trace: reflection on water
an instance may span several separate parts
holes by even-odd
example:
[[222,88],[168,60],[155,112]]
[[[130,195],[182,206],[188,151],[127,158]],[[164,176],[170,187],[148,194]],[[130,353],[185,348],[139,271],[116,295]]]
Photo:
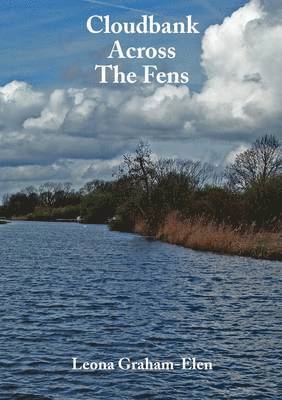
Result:
[[[281,282],[281,263],[202,253],[145,239],[139,236],[110,232],[103,226],[55,223],[28,223],[18,222],[0,227],[0,290],[1,294],[0,313],[1,322],[0,331],[0,398],[24,400],[53,399],[73,400],[88,399],[156,399],[160,400],[213,399],[279,399],[278,386],[281,376],[279,365],[280,352],[279,289]],[[84,361],[115,361],[122,357],[129,357],[133,360],[145,359],[178,361],[180,357],[191,356],[214,362],[214,371],[128,372],[124,371],[76,372],[71,370],[73,356]]]

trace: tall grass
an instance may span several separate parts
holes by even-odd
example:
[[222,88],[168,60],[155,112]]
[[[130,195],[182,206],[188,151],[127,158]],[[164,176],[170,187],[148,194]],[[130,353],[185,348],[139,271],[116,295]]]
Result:
[[[218,224],[201,217],[197,219],[183,219],[178,212],[172,212],[167,217],[155,234],[156,239],[162,240],[172,244],[180,245],[197,250],[205,250],[220,253],[275,260],[282,260],[282,235],[281,231],[274,232],[264,231],[258,231],[253,227],[241,228],[235,228],[229,225],[223,224]],[[135,232],[142,234],[147,234],[146,224],[140,220],[135,227]]]

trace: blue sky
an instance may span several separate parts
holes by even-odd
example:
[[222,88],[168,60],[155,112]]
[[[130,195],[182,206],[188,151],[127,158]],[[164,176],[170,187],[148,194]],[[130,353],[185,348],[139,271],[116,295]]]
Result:
[[[128,21],[138,20],[142,12],[137,10],[142,10],[149,14],[157,14],[160,20],[176,21],[180,20],[188,14],[192,14],[200,23],[201,33],[210,25],[222,22],[225,16],[230,14],[236,9],[246,3],[246,0],[182,0],[178,1],[158,0],[104,1],[78,0],[0,0],[0,44],[1,56],[0,71],[1,85],[14,79],[23,80],[38,87],[64,87],[71,84],[75,86],[94,85],[93,72],[94,64],[104,62],[105,56],[110,50],[112,42],[116,39],[115,35],[97,35],[93,36],[87,32],[85,25],[87,18],[94,14],[103,15],[110,14],[113,20]],[[175,45],[177,49],[177,59],[170,62],[169,69],[176,70],[188,70],[192,77],[192,86],[195,90],[200,86],[203,78],[200,66],[201,42],[201,35],[188,39],[186,35],[143,37],[142,35],[132,37],[121,37],[122,44],[133,45]]]
[[[121,162],[122,154],[133,151],[140,139],[148,141],[156,155],[207,162],[222,170],[241,151],[245,149],[258,137],[266,133],[272,133],[281,137],[282,115],[282,90],[281,81],[282,59],[282,0],[59,0],[0,0],[0,194],[17,190],[29,185],[38,185],[47,181],[72,181],[77,188],[92,179],[111,177],[113,169]],[[95,64],[108,64],[107,57],[117,37],[124,47],[176,46],[177,58],[164,61],[150,60],[150,64],[156,63],[161,71],[188,71],[191,80],[188,85],[143,85],[139,82],[131,86],[111,85],[99,87],[94,69]],[[159,22],[177,22],[191,14],[199,24],[200,35],[93,35],[86,30],[87,17],[94,15],[111,15],[112,21],[138,22],[142,14],[155,15]],[[139,72],[149,60],[143,59],[119,63],[123,70]]]

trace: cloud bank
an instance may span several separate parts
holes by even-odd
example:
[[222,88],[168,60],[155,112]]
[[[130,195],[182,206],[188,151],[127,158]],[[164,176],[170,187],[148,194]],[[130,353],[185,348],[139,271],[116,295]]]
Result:
[[230,160],[237,151],[260,135],[269,132],[280,135],[282,118],[282,83],[281,79],[282,63],[282,33],[281,8],[277,2],[272,0],[267,1],[252,0],[218,25],[210,26],[205,32],[202,43],[202,67],[206,80],[200,93],[193,93],[187,86],[136,86],[125,89],[101,88],[56,89],[50,92],[37,90],[25,82],[14,81],[0,87],[0,192],[21,186],[25,182],[33,183],[42,180],[57,179],[74,180],[77,184],[93,177],[109,175],[111,167],[116,164],[122,152],[131,150],[140,138],[147,138],[155,143],[155,150],[163,153],[163,148],[173,149],[176,155],[184,155],[183,147],[187,146],[185,157],[193,156],[197,140],[202,146],[197,156],[205,154],[213,143],[213,157],[215,152],[221,153],[222,160]]

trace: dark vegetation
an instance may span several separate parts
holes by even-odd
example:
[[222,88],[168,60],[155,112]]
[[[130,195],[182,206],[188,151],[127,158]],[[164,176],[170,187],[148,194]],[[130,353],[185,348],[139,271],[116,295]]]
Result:
[[[271,135],[266,135],[258,140],[247,150],[238,155],[233,163],[227,167],[222,175],[218,176],[210,166],[199,162],[170,159],[154,159],[148,145],[140,142],[134,154],[124,155],[124,160],[113,180],[108,182],[97,180],[88,183],[80,190],[73,190],[70,184],[52,183],[43,184],[39,188],[29,187],[18,193],[4,196],[3,206],[0,211],[0,215],[35,220],[75,219],[79,214],[87,223],[105,223],[109,221],[112,229],[124,231],[135,231],[196,248],[201,248],[201,244],[191,245],[191,227],[200,221],[202,226],[212,237],[219,228],[225,227],[225,233],[222,237],[227,236],[227,230],[237,235],[228,239],[232,241],[237,240],[239,236],[267,232],[276,234],[275,239],[279,242],[275,252],[280,252],[281,245],[282,173],[281,149],[277,139]],[[182,239],[176,240],[170,239],[166,226],[169,220],[170,232],[181,223]],[[247,251],[241,252],[235,249],[233,253],[249,255]],[[263,256],[264,249],[258,256]],[[193,231],[193,238],[197,236]]]

